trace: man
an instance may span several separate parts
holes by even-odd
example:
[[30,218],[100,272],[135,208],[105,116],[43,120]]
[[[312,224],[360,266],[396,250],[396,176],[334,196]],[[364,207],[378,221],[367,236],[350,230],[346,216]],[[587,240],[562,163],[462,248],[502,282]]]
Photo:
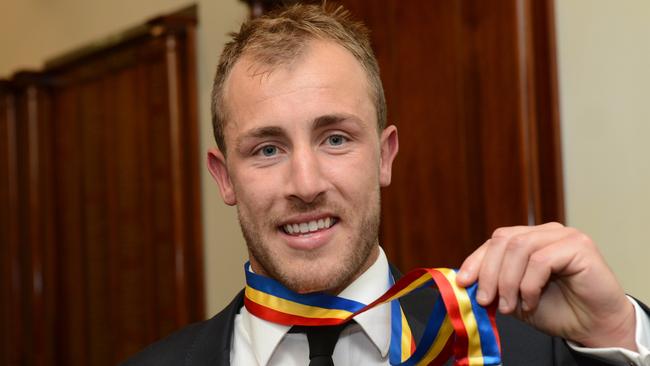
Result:
[[[390,184],[392,163],[398,151],[397,127],[386,125],[386,108],[377,65],[364,26],[351,21],[342,9],[328,10],[318,6],[296,6],[244,24],[223,52],[216,75],[213,94],[213,122],[218,149],[208,151],[208,165],[226,205],[237,205],[239,218],[249,252],[250,270],[260,277],[275,279],[295,295],[322,292],[368,305],[391,287],[389,264],[378,242],[380,188]],[[640,305],[628,299],[591,240],[581,232],[555,223],[537,226],[501,228],[466,260],[457,275],[458,284],[465,287],[478,280],[477,301],[485,306],[497,300],[500,313],[515,316],[498,318],[505,365],[545,365],[648,364],[648,319]],[[290,325],[274,323],[252,314],[240,293],[226,309],[208,321],[190,326],[153,345],[126,363],[132,365],[308,365],[312,338],[292,331]],[[356,316],[353,323],[341,332],[331,357],[336,365],[388,365],[391,336],[389,303]],[[414,299],[402,301],[401,308],[416,334],[431,307],[425,301],[438,295],[418,292]]]

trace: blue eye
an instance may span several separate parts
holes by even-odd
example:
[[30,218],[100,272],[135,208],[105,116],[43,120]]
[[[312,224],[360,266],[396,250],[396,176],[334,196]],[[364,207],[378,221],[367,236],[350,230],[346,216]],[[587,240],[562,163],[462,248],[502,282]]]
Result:
[[332,146],[339,146],[346,142],[347,140],[347,138],[341,135],[332,135],[327,138],[327,142]]
[[269,157],[276,155],[278,151],[278,148],[275,146],[271,145],[267,145],[267,146],[262,147],[260,151],[264,156]]

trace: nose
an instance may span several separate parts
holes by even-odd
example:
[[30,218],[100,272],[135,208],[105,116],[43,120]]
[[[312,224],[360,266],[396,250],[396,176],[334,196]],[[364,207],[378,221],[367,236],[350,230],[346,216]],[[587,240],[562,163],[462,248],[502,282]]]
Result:
[[310,147],[306,147],[294,151],[291,158],[288,189],[288,196],[293,199],[297,199],[305,203],[312,203],[321,195],[325,192],[327,185],[327,181],[323,173],[321,165],[316,152]]

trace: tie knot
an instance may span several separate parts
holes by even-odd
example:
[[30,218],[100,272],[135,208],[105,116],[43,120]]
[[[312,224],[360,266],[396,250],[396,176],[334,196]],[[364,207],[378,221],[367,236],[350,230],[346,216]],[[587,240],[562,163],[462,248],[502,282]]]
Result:
[[342,324],[331,326],[295,326],[289,331],[293,333],[306,333],[309,345],[309,350],[310,366],[333,366],[332,355],[340,334],[351,322],[347,322]]

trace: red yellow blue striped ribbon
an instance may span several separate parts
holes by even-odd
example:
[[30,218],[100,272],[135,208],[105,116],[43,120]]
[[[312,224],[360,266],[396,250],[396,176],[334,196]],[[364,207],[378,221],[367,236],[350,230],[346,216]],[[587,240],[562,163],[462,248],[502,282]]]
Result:
[[[466,288],[458,287],[455,280],[456,270],[442,268],[421,268],[410,272],[396,283],[383,295],[368,305],[359,302],[323,293],[299,294],[288,289],[277,281],[251,272],[247,263],[245,267],[247,283],[244,302],[247,309],[251,314],[269,321],[285,325],[301,325],[312,326],[341,324],[366,311],[380,304],[391,302],[391,340],[389,359],[391,365],[399,366],[442,365],[453,355],[456,366],[487,366],[501,364],[499,337],[495,322],[496,306],[483,307],[476,302],[476,284]],[[424,332],[416,346],[404,314],[397,300],[416,290],[436,285],[441,296],[434,305]]]

